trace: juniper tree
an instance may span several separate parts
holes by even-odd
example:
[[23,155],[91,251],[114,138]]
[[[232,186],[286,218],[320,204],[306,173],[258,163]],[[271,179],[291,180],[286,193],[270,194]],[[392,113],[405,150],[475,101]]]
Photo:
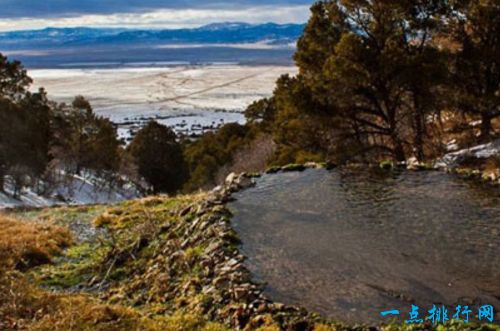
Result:
[[444,81],[445,70],[438,47],[433,41],[434,34],[441,28],[443,15],[447,14],[448,7],[445,1],[330,0],[317,2],[312,8],[312,15],[306,27],[304,35],[299,41],[295,59],[299,68],[298,82],[304,85],[302,100],[311,100],[312,104],[303,104],[298,112],[319,117],[318,121],[325,123],[330,122],[332,134],[340,145],[347,143],[358,147],[357,152],[389,154],[398,160],[404,160],[408,154],[414,152],[420,159],[424,158],[425,117],[435,103],[431,102],[437,86]]
[[174,193],[180,189],[186,179],[187,172],[184,160],[181,146],[176,140],[176,135],[171,129],[154,121],[151,121],[137,133],[127,150],[133,157],[138,167],[139,174],[147,180],[152,186],[155,193]]
[[453,64],[453,78],[452,89],[455,93],[455,99],[459,109],[466,113],[479,116],[481,120],[481,139],[486,140],[492,131],[492,120],[500,116],[500,3],[495,0],[470,0],[468,1],[455,1],[454,16],[450,23],[451,34],[458,43],[460,49],[456,54],[456,60]]
[[107,119],[97,116],[94,112],[89,102],[83,96],[76,96],[70,106],[62,105],[54,110],[52,122],[54,135],[52,147],[52,153],[59,165],[64,167],[71,172],[80,174],[83,169],[92,170],[99,174],[106,172],[113,172],[117,170],[119,166],[119,153],[120,143],[117,137],[116,130],[113,124]]
[[50,105],[44,90],[33,93],[27,91],[32,80],[18,61],[10,61],[0,53],[0,190],[3,190],[5,174],[13,173],[13,169],[23,169],[23,176],[29,176],[33,179],[39,177],[45,170],[48,160],[48,149],[50,137]]

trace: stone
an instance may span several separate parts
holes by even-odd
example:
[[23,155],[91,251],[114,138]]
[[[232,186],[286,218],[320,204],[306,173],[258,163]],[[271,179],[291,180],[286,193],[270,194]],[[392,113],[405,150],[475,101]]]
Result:
[[214,188],[212,190],[213,193],[219,193],[223,190],[223,186],[221,185],[219,185]]
[[225,288],[229,287],[230,283],[230,281],[227,277],[221,276],[220,277],[216,277],[213,281],[213,285],[217,288]]
[[188,214],[191,210],[191,206],[189,206],[185,208],[180,212],[180,216],[184,216]]
[[243,174],[239,175],[234,181],[234,182],[237,186],[238,189],[244,189],[252,186],[256,184],[255,183],[252,179],[248,177]]
[[281,171],[281,167],[277,166],[269,168],[264,172],[267,174],[273,174],[278,172]]
[[235,299],[235,300],[239,301],[248,297],[249,293],[249,288],[245,286],[241,286],[236,288],[233,290],[233,295]]
[[171,226],[170,222],[166,222],[162,224],[160,228],[160,232],[163,233],[167,232],[171,227]]
[[170,256],[170,260],[174,261],[180,259],[178,258],[182,258],[184,255],[185,254],[181,251],[177,251],[175,252]]
[[281,311],[285,309],[285,305],[281,303],[275,303],[271,305],[271,309],[275,311]]
[[416,157],[412,156],[414,157],[410,157],[406,162],[408,171],[409,170],[415,170],[419,169],[420,165],[420,164]]
[[232,173],[231,173],[226,177],[225,182],[226,185],[232,185],[235,180],[237,176],[233,171]]
[[260,301],[258,301],[258,305],[256,305],[256,311],[258,314],[262,314],[268,311],[268,307],[267,303]]
[[183,241],[181,245],[181,249],[182,247],[183,249],[187,247],[188,246],[190,242],[190,238],[189,237]]
[[234,259],[229,260],[226,264],[228,267],[232,268],[234,267],[240,263],[238,260],[233,258]]

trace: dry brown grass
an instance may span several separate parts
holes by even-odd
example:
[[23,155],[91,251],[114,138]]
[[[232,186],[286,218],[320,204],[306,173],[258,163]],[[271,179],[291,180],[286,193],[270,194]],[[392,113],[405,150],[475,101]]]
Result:
[[0,330],[53,331],[177,331],[199,330],[204,331],[221,331],[226,329],[220,325],[207,322],[198,317],[190,315],[179,315],[160,317],[149,317],[132,308],[118,305],[110,305],[90,296],[75,294],[56,294],[37,288],[28,282],[22,274],[14,271],[4,274],[0,279]]
[[17,220],[0,215],[0,272],[14,268],[22,270],[35,266],[51,262],[53,256],[61,252],[62,249],[68,246],[72,243],[72,238],[70,233],[67,229],[57,226]]

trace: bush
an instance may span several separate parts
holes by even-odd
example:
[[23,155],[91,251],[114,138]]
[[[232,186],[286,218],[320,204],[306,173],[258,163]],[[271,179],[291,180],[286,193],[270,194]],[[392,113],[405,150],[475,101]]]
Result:
[[188,164],[191,176],[189,181],[185,186],[185,190],[190,191],[200,188],[206,188],[216,184],[219,170],[224,166],[231,164],[236,153],[249,143],[253,138],[253,133],[248,127],[234,123],[223,126],[218,132],[204,134],[201,139],[186,146],[185,149],[185,157]]

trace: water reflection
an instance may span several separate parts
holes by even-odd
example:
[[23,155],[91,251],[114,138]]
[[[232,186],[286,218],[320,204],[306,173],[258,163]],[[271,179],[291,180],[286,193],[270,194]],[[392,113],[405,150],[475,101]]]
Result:
[[471,304],[488,303],[500,308],[500,193],[498,189],[487,189],[439,172],[406,172],[396,173],[338,170],[330,172],[322,170],[311,170],[303,173],[287,173],[265,176],[258,181],[257,187],[238,193],[231,207],[235,213],[234,224],[243,241],[243,253],[249,257],[248,266],[257,278],[268,283],[267,292],[275,300],[304,306],[309,309],[343,321],[374,323],[380,322],[379,312],[388,308],[407,312],[412,302],[428,309],[434,303],[452,306],[458,302]]

